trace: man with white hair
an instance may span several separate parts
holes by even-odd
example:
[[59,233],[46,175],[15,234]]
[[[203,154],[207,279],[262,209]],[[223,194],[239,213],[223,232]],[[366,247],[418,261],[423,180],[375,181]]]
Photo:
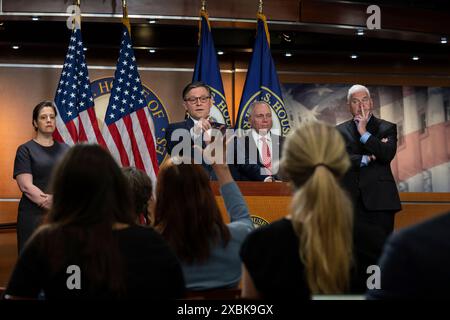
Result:
[[[354,85],[348,90],[347,103],[353,118],[337,126],[346,143],[346,147],[352,163],[352,167],[348,172],[343,181],[350,193],[354,204],[355,212],[354,230],[355,254],[357,256],[358,270],[361,277],[367,278],[366,268],[370,265],[376,265],[385,241],[393,230],[395,213],[401,210],[399,195],[391,169],[390,164],[395,156],[397,147],[397,131],[396,124],[377,118],[373,114],[373,101],[366,86]],[[361,278],[361,284],[365,285],[366,281]]]

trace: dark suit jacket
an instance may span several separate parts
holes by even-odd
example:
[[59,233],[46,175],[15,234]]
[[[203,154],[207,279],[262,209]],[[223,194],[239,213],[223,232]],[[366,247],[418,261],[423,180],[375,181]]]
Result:
[[[237,157],[234,158],[234,163],[228,165],[232,175],[235,180],[254,181],[262,181],[268,176],[260,174],[260,171],[263,166],[261,160],[258,155],[257,164],[253,164],[248,161],[249,157],[249,140],[247,138],[235,139],[234,151],[236,155],[237,150],[243,150],[245,147],[245,159],[244,163],[237,163]],[[190,130],[194,125],[192,118],[188,118],[183,121],[175,123],[169,124],[166,130],[167,150],[170,156],[175,146],[184,139],[189,139],[191,150],[191,156],[194,157],[193,147],[194,143],[190,137]],[[211,166],[203,162],[202,158],[202,164],[210,177],[211,180],[216,180],[215,174]],[[172,133],[177,129],[184,129],[186,130],[183,137],[176,138],[172,138]],[[275,151],[273,157],[280,155],[281,144],[284,140],[282,137],[279,137],[280,144],[277,148],[273,148]],[[255,151],[257,146],[254,143],[253,138],[250,141],[253,145]],[[202,148],[206,147],[203,143]],[[247,140],[246,144],[242,142]],[[217,125],[221,125],[218,122]]]
[[179,142],[181,142],[182,138],[181,137],[176,139],[172,140],[172,133],[177,129],[183,129],[187,130],[187,133],[190,137],[190,130],[194,125],[194,121],[190,118],[188,118],[183,121],[169,124],[167,128],[166,127],[166,132],[165,137],[167,141],[167,151],[170,156],[175,145]]
[[[378,118],[372,115],[367,125],[367,131],[371,133],[371,137],[367,140],[366,144],[361,144],[359,134],[356,125],[352,119],[337,126],[345,141],[347,151],[350,157],[352,165],[344,178],[344,185],[349,191],[355,205],[359,196],[367,210],[372,211],[397,211],[401,210],[401,206],[398,192],[394,178],[390,167],[390,163],[396,154],[397,142],[397,129],[395,124]],[[375,161],[371,161],[368,166],[360,167],[362,155],[373,155],[377,158]],[[389,139],[385,144],[381,140],[384,138]]]
[[379,262],[381,274],[381,290],[372,289],[368,291],[369,298],[380,299],[449,299],[450,269],[450,212],[444,214],[417,225],[402,230],[391,235],[384,248],[382,257]]
[[[190,135],[190,130],[194,125],[194,121],[190,118],[188,118],[183,121],[175,123],[169,124],[166,130],[167,150],[169,155],[171,155],[174,148],[178,143],[183,141],[183,139],[187,139],[190,143],[191,155],[192,159],[194,159],[194,142]],[[217,179],[212,166],[205,163],[201,157],[202,165],[205,169],[211,180],[215,180]],[[232,175],[235,180],[239,180],[240,175],[236,166],[230,165],[229,167]],[[173,132],[178,129],[184,129],[184,135],[177,138],[172,137]],[[220,123],[214,123],[215,126],[220,126],[224,125]],[[203,141],[202,148],[205,148],[206,146]]]
[[[269,175],[261,174],[261,170],[264,166],[258,152],[257,147],[253,138],[251,132],[244,136],[237,139],[237,143],[236,150],[237,158],[239,157],[238,153],[243,151],[243,157],[245,160],[245,164],[238,164],[238,170],[240,174],[240,180],[262,181]],[[276,135],[271,132],[272,142],[272,162],[273,164],[281,159],[281,153],[284,142],[284,137]],[[281,180],[278,174],[278,172],[274,172],[273,177],[278,180]],[[251,152],[257,152],[251,158],[250,154]],[[256,159],[256,163],[249,161]],[[239,158],[234,161],[238,162]]]

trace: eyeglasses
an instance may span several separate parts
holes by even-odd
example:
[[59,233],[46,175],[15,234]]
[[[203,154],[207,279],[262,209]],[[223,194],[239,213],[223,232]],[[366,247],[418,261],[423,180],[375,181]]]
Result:
[[195,104],[197,101],[198,99],[201,103],[205,103],[212,97],[208,96],[203,96],[199,97],[190,97],[183,100],[187,102],[190,104]]
[[358,105],[362,103],[363,104],[367,104],[369,102],[370,98],[369,97],[365,97],[361,100],[355,99],[351,99],[351,104],[356,105]]

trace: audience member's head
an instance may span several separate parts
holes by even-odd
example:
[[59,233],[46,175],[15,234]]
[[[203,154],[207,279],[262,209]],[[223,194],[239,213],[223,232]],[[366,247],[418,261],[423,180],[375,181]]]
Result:
[[187,164],[183,163],[178,165],[174,164],[171,158],[161,166],[159,171],[156,192],[156,200],[154,226],[168,242],[174,250],[179,259],[187,263],[201,262],[206,260],[210,254],[210,244],[222,241],[224,246],[228,243],[230,236],[229,231],[223,221],[213,193],[210,187],[209,178],[204,169],[201,165]]
[[[152,215],[153,197],[153,185],[151,180],[149,176],[144,172],[134,167],[127,167],[122,169],[122,173],[123,172],[129,184],[134,202],[134,208],[135,218],[138,223],[145,224],[150,224],[151,219]],[[143,217],[145,221],[141,221]]]
[[52,209],[48,216],[48,222],[62,225],[93,226],[98,224],[111,226],[115,223],[132,223],[133,204],[131,200],[128,184],[120,168],[109,153],[97,145],[81,144],[71,148],[56,169],[52,177],[51,188],[54,196]]
[[295,192],[291,207],[292,222],[296,233],[300,235],[300,256],[306,267],[306,273],[307,281],[312,293],[341,293],[348,288],[352,251],[352,205],[345,191],[341,188],[339,180],[351,166],[342,137],[335,128],[323,123],[313,122],[294,129],[287,138],[285,143],[280,167],[283,175],[293,185]]
[[56,169],[52,176],[51,189],[53,193],[53,205],[47,217],[47,224],[42,227],[52,231],[52,236],[56,240],[49,243],[46,249],[51,255],[52,267],[58,270],[68,263],[77,255],[83,271],[83,284],[88,287],[95,288],[104,287],[113,292],[121,293],[125,285],[125,280],[122,275],[122,265],[119,253],[119,249],[113,236],[113,229],[134,224],[133,213],[133,206],[127,181],[115,161],[110,154],[98,145],[78,144],[71,148]]

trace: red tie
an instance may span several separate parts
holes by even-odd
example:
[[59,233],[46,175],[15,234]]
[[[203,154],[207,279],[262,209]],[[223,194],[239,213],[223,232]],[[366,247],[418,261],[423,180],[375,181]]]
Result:
[[262,162],[265,167],[266,167],[270,172],[272,168],[271,155],[270,150],[265,137],[261,137],[262,147]]

